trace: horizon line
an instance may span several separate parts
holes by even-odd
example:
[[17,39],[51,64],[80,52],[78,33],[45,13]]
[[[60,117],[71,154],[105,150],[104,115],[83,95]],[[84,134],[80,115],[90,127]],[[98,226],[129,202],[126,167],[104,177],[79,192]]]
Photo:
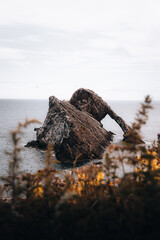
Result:
[[[39,100],[37,101],[42,100],[49,100],[49,96],[48,98],[0,98],[0,100],[23,100],[34,101]],[[144,99],[104,99],[102,100],[109,101],[136,101],[134,102],[138,101],[136,102],[140,101],[144,101]],[[160,102],[160,100],[154,99],[151,100],[154,102]],[[58,99],[62,101],[64,100],[69,101],[69,99]]]

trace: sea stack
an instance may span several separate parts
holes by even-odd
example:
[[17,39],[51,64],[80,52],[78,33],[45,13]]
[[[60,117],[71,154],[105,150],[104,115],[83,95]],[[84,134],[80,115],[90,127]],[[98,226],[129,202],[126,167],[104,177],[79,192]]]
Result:
[[111,143],[113,137],[113,133],[104,129],[100,121],[108,114],[118,123],[124,132],[125,135],[128,132],[129,128],[123,119],[116,115],[106,102],[91,90],[81,88],[76,91],[71,97],[70,101],[61,101],[52,95],[49,99],[49,107],[47,115],[42,127],[35,129],[36,131],[37,140],[29,142],[26,146],[29,147],[36,147],[40,149],[46,149],[48,144],[52,145],[56,156],[58,160],[65,162],[83,161],[102,158],[103,153],[108,145]]

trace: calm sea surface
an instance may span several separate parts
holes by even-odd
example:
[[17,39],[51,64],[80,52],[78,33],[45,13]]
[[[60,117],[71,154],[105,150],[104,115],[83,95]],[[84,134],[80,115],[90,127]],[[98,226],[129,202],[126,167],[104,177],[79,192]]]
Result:
[[[10,137],[10,131],[16,128],[18,122],[24,122],[26,118],[30,119],[35,118],[43,122],[47,113],[48,109],[48,100],[0,100],[0,175],[6,175],[8,170],[8,162],[10,158],[4,151],[11,151],[13,147]],[[149,119],[146,125],[143,127],[142,132],[143,140],[149,145],[155,140],[157,140],[157,133],[160,133],[160,102],[153,102],[154,109],[150,110]],[[23,160],[20,167],[23,171],[33,173],[39,169],[44,167],[44,153],[45,152],[30,148],[25,148],[21,154]],[[128,101],[108,101],[108,103],[116,113],[124,119],[127,123],[129,125],[134,121],[135,115],[140,105],[140,102]],[[115,143],[121,141],[123,133],[119,126],[107,115],[106,118],[102,120],[102,123],[105,128],[115,133],[114,141]],[[35,139],[35,135],[34,128],[41,126],[37,124],[33,124],[23,131],[21,142],[21,146],[23,146],[29,141]],[[67,168],[67,166],[59,165],[55,166],[60,169]]]

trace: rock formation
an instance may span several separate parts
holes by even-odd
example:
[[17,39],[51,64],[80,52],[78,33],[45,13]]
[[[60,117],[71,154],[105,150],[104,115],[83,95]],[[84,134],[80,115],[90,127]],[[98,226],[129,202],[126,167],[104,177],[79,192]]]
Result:
[[98,121],[100,121],[108,114],[111,118],[115,120],[122,129],[124,133],[124,135],[129,131],[129,127],[122,118],[118,116],[104,100],[92,91],[87,89],[80,88],[73,94],[70,100],[70,103],[80,110],[86,112],[90,114]]
[[105,148],[109,145],[112,140],[113,133],[109,132],[105,130],[100,122],[104,117],[108,114],[119,124],[125,133],[130,129],[125,122],[120,117],[116,115],[108,105],[96,94],[93,91],[84,89],[78,89],[73,95],[70,101],[61,101],[53,96],[49,98],[49,109],[45,120],[42,127],[35,129],[37,133],[37,140],[29,142],[26,146],[29,147],[29,146],[36,147],[42,149],[46,149],[47,145],[50,144],[52,145],[55,153],[58,160],[63,161],[68,161],[72,162],[76,161],[101,158]]

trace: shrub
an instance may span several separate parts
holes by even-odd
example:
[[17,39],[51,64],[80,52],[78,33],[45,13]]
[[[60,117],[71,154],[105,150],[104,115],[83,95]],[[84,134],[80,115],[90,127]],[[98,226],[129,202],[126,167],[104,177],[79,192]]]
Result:
[[[151,107],[151,99],[147,96],[136,116],[136,118],[124,140],[123,144],[119,145],[110,145],[105,151],[103,160],[104,164],[99,166],[93,164],[74,169],[63,178],[58,176],[58,172],[53,168],[55,159],[53,159],[51,146],[48,146],[46,154],[46,168],[40,170],[34,174],[19,174],[18,167],[20,161],[19,154],[21,150],[18,145],[21,128],[36,120],[28,121],[24,124],[19,124],[17,130],[11,133],[14,146],[13,152],[11,153],[12,159],[9,165],[9,176],[1,179],[5,182],[0,187],[1,198],[0,199],[0,235],[5,239],[77,239],[96,239],[100,238],[107,239],[159,239],[160,206],[159,202],[160,196],[160,142],[154,143],[149,148],[143,143],[141,135],[141,127],[146,123],[148,116],[148,111]],[[132,172],[126,172],[126,163],[132,167]],[[121,171],[121,176],[119,176],[119,171]]]

